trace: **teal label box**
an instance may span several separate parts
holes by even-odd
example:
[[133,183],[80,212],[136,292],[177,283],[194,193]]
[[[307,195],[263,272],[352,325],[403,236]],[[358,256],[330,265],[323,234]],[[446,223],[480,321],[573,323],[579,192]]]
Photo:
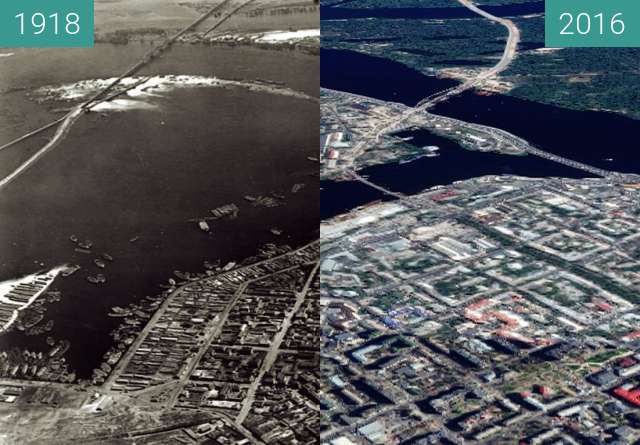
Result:
[[545,0],[545,47],[640,47],[640,0]]
[[42,48],[51,47],[94,47],[94,0],[0,0],[0,47],[9,48],[34,47]]

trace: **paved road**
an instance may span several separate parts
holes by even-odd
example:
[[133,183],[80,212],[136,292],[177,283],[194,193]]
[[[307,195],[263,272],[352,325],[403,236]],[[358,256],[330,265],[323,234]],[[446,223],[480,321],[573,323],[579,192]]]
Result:
[[318,242],[314,241],[292,251],[237,268],[215,275],[207,276],[199,280],[189,281],[185,283],[177,288],[167,296],[161,306],[159,307],[135,340],[113,370],[108,378],[102,386],[102,391],[108,391],[124,369],[126,369],[129,362],[150,331],[164,313],[166,309],[176,296],[187,288],[199,283],[211,280],[215,278],[221,278],[227,275],[285,257],[296,253]]
[[[465,7],[487,19],[500,24],[508,29],[508,38],[501,58],[498,63],[489,69],[482,71],[475,77],[455,87],[437,93],[424,99],[415,107],[410,107],[399,116],[387,121],[383,121],[373,131],[375,135],[375,140],[365,137],[353,147],[354,152],[364,151],[368,145],[378,144],[385,135],[403,129],[406,125],[407,120],[420,113],[424,113],[432,106],[470,89],[477,87],[487,80],[506,70],[516,55],[521,36],[519,30],[513,21],[505,18],[495,16],[478,7],[470,0],[457,0]],[[460,125],[486,129],[497,139],[509,142],[530,154],[588,172],[597,176],[606,177],[623,181],[632,179],[618,173],[605,170],[543,151],[532,146],[527,142],[501,129],[481,126],[460,121],[456,121]],[[402,199],[402,195],[374,184],[352,171],[347,171],[353,178],[377,189],[391,196]]]
[[264,360],[257,376],[251,384],[244,400],[240,411],[235,421],[236,425],[242,425],[244,421],[249,413],[254,401],[256,392],[265,374],[270,370],[280,351],[280,347],[295,315],[301,307],[308,292],[319,267],[319,263],[316,263],[315,267],[309,275],[304,287],[300,292],[296,293],[296,301],[293,308],[287,313],[279,331],[275,336],[272,342],[269,350]]
[[297,268],[300,266],[293,266],[288,268],[250,280],[241,283],[234,294],[233,298],[228,302],[222,313],[218,314],[207,328],[205,332],[205,342],[201,345],[199,350],[195,357],[191,358],[188,366],[183,372],[183,374],[176,383],[176,387],[172,396],[165,406],[169,407],[173,407],[183,389],[187,384],[190,378],[203,356],[209,349],[214,340],[219,337],[228,318],[231,311],[236,304],[238,300],[244,293],[249,284],[254,282],[263,280],[271,276],[283,273]]
[[406,200],[407,197],[400,193],[394,192],[383,187],[370,181],[356,172],[355,171],[350,173],[352,178],[386,194],[396,198],[400,200]]
[[[155,436],[166,439],[167,434],[173,432],[183,431],[187,428],[196,427],[202,423],[198,421],[188,425],[179,422],[177,425],[170,425],[160,431],[155,431],[152,429],[146,428],[138,430],[131,430],[124,432],[124,436],[116,434],[108,434],[101,436],[89,438],[64,440],[64,444],[73,443],[82,443],[83,445],[102,444],[108,441],[118,440],[133,439],[131,438],[149,439]],[[249,430],[242,426],[234,425],[233,418],[224,412],[218,411],[209,412],[210,421],[215,421],[218,417],[226,420],[231,425],[233,425],[242,433],[249,442],[255,445],[266,445],[262,440],[258,438]],[[57,444],[63,443],[61,442],[54,442]]]
[[187,368],[183,370],[183,374],[179,379],[178,383],[171,397],[167,403],[167,407],[173,407],[196,367],[213,342],[220,334],[223,328],[226,323],[230,313],[240,297],[245,291],[247,287],[247,283],[242,283],[237,289],[232,298],[221,313],[217,315],[207,328],[205,335],[206,340],[201,346],[196,356],[190,358]]
[[498,63],[492,68],[482,73],[477,78],[481,80],[493,77],[506,69],[509,65],[515,56],[517,51],[517,47],[520,40],[520,31],[512,21],[507,19],[495,16],[479,8],[471,0],[457,0],[463,5],[474,12],[490,20],[498,23],[504,26],[508,29],[509,35],[502,57]]
[[479,8],[470,0],[457,0],[464,6],[476,13],[490,20],[498,23],[504,26],[508,29],[508,38],[501,58],[497,64],[489,69],[481,71],[477,76],[455,87],[439,92],[420,101],[416,107],[410,109],[406,112],[397,120],[382,128],[376,135],[376,142],[378,142],[383,135],[389,133],[392,128],[405,120],[418,113],[422,113],[436,104],[447,100],[451,97],[457,95],[481,85],[485,81],[496,76],[503,71],[506,70],[516,55],[518,46],[520,39],[520,31],[512,21],[507,19],[495,16]]
[[[508,30],[508,37],[502,57],[496,65],[489,69],[482,71],[475,77],[455,87],[437,93],[424,99],[414,107],[410,107],[399,116],[383,122],[372,130],[376,133],[370,137],[365,137],[352,148],[353,152],[357,153],[365,150],[368,145],[378,144],[383,136],[392,132],[410,118],[425,111],[437,103],[445,101],[451,97],[478,86],[483,82],[495,76],[506,69],[516,55],[518,44],[520,40],[520,32],[514,23],[510,20],[495,16],[479,8],[470,0],[457,0],[464,6],[476,13],[490,20],[505,26]],[[354,178],[371,186],[370,182],[365,181],[354,172],[348,171]],[[392,192],[385,191],[392,196],[396,194]],[[374,99],[364,98],[370,102]]]

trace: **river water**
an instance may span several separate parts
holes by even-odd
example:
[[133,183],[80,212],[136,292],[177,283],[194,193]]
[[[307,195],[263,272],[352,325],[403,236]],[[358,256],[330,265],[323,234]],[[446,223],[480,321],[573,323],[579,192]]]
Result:
[[[406,142],[417,147],[436,146],[440,148],[437,157],[423,157],[407,163],[389,163],[364,168],[358,172],[375,183],[393,191],[409,195],[418,193],[434,186],[451,184],[452,182],[487,175],[513,175],[531,177],[558,177],[579,178],[590,177],[588,173],[534,156],[517,156],[494,153],[487,153],[466,150],[453,140],[434,134],[424,129],[399,132],[397,137],[412,138]],[[321,194],[322,204],[321,218],[325,219],[342,214],[356,207],[376,201],[385,201],[395,199],[359,182],[345,182],[323,181]]]
[[[157,109],[85,114],[63,142],[16,180],[0,191],[0,281],[33,272],[65,263],[79,264],[83,268],[73,276],[54,282],[53,289],[62,291],[62,302],[48,305],[45,319],[56,321],[51,337],[72,340],[67,359],[79,376],[87,378],[111,344],[109,333],[119,321],[106,316],[112,306],[123,306],[147,295],[157,294],[174,270],[201,271],[204,260],[237,261],[257,253],[258,248],[268,242],[299,245],[317,236],[317,215],[319,210],[318,165],[306,158],[317,155],[318,104],[311,101],[233,88],[179,89],[152,100]],[[33,88],[117,75],[149,49],[147,44],[121,46],[99,45],[93,50],[42,51],[34,57],[32,52],[21,51],[0,61],[0,144],[52,119],[61,103],[36,103]],[[174,48],[142,74],[190,74],[235,79],[275,81],[317,97],[318,93],[318,58],[295,53],[238,48],[187,46]],[[207,216],[208,210],[233,202],[241,208],[235,221],[215,221],[209,235],[187,219]],[[0,336],[0,350],[19,345],[34,350],[47,350],[44,336],[27,337],[17,331]],[[44,140],[35,141],[0,153],[0,170],[19,163]],[[242,198],[246,195],[267,195],[273,192],[287,196],[283,207],[255,208]],[[76,252],[68,236],[74,235],[94,242],[92,255]],[[116,259],[102,271],[93,265],[93,259],[105,251]],[[85,277],[101,272],[107,276],[107,283],[98,287],[87,282]],[[294,195],[291,191],[293,184],[308,185]],[[274,226],[285,231],[279,238],[269,231]]]
[[605,169],[623,172],[640,173],[640,151],[636,149],[635,140],[640,131],[640,121],[610,112],[573,110],[502,95],[485,96],[467,92],[433,108],[432,113],[458,118],[462,120],[501,128],[525,139],[543,150]]
[[[640,131],[640,121],[609,112],[572,110],[551,105],[541,104],[504,95],[482,95],[469,91],[435,107],[433,113],[503,129],[523,138],[545,151],[606,169],[624,172],[640,173],[640,151],[636,150],[633,142]],[[401,137],[412,137],[415,146],[436,145],[442,148],[439,158],[423,158],[404,164],[394,163],[367,168],[359,172],[375,182],[397,192],[412,194],[435,186],[484,175],[510,174],[533,177],[564,177],[577,178],[589,175],[584,172],[533,156],[515,156],[467,151],[454,142],[423,130],[400,133]],[[394,101],[414,105],[429,94],[449,88],[453,81],[423,74],[394,61],[346,50],[323,50],[321,86],[383,100]],[[330,218],[372,201],[389,198],[376,191],[366,191],[360,183],[349,182],[341,184],[323,180],[322,201],[322,218]]]
[[402,103],[409,106],[414,106],[423,98],[441,90],[457,85],[457,81],[449,79],[440,79],[433,76],[427,76],[398,62],[349,50],[321,49],[321,82],[323,87],[358,94],[383,100]]

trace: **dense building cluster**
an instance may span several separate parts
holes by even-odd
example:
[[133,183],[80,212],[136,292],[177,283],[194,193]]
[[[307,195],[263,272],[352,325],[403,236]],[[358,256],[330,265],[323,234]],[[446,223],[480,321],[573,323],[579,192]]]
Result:
[[[429,128],[433,133],[455,139],[463,148],[486,152],[494,151],[510,154],[522,154],[527,142],[498,132],[494,129],[427,112],[411,113],[412,108],[399,103],[385,101],[350,93],[322,88],[321,94],[320,153],[322,178],[339,178],[348,174],[350,170],[359,170],[369,166],[397,162],[408,162],[424,156],[429,157],[437,156],[438,146],[419,147],[397,135],[391,134],[409,128]],[[381,137],[381,130],[385,129],[385,137]]]
[[301,307],[295,316],[282,344],[283,351],[263,378],[261,384],[257,389],[255,401],[247,419],[245,425],[266,443],[275,444],[317,444],[320,420],[319,411],[320,372],[319,337],[315,332],[320,331],[319,304],[319,277],[317,273]]
[[[294,250],[267,245],[260,255],[237,265],[231,263],[224,268],[202,274],[179,273],[183,281],[177,283],[172,279],[168,288],[138,319],[124,318],[124,324],[133,319],[137,325],[146,320],[138,336],[128,336],[130,346],[105,368],[103,382],[93,384],[89,392],[78,391],[78,386],[64,383],[49,386],[11,380],[0,383],[0,403],[21,406],[79,407],[77,422],[89,422],[104,413],[107,420],[130,409],[138,413],[136,443],[153,444],[180,443],[245,443],[249,440],[278,444],[310,444],[316,442],[320,419],[318,398],[319,384],[319,245],[317,241]],[[127,438],[132,425],[127,422],[115,425],[109,420],[108,434],[101,436],[97,425],[88,427],[97,433],[90,438]],[[61,346],[57,345],[49,354],[33,354],[33,360],[56,360]],[[134,308],[116,308],[113,314],[120,316],[141,311]],[[161,418],[144,414],[147,409],[159,410]],[[32,365],[25,365],[25,371],[31,372]],[[6,360],[0,354],[0,366]]]
[[636,186],[605,180],[565,180],[486,177],[433,189],[399,202],[370,206],[326,222],[322,229],[322,278],[323,376],[321,405],[323,409],[322,441],[328,444],[403,443],[633,443],[640,438],[640,424],[636,409],[640,406],[640,321],[637,308],[640,285],[640,208]]

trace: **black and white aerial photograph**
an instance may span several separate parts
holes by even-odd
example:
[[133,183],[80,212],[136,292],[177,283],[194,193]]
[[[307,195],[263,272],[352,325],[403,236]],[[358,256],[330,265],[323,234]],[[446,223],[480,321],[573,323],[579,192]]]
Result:
[[320,7],[315,0],[95,0],[95,45],[90,48],[0,48],[0,445],[113,444],[318,444],[320,380],[319,231]]

